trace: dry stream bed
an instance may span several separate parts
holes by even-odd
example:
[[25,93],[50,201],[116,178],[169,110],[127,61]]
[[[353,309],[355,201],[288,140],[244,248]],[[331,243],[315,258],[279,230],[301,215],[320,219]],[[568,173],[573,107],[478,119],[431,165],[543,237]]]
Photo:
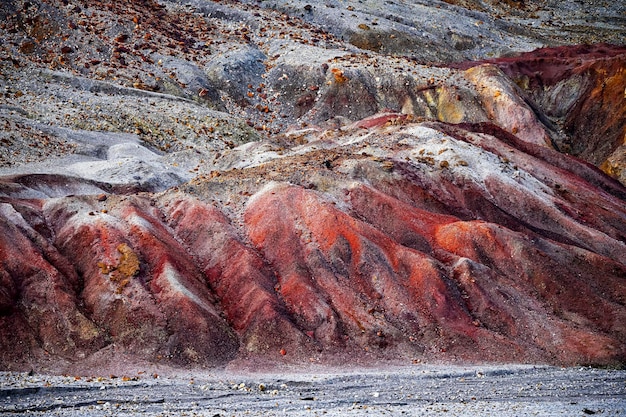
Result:
[[251,373],[220,371],[163,376],[145,373],[132,376],[87,377],[30,375],[25,373],[0,373],[0,415],[119,416],[230,416],[258,415],[269,416],[350,416],[355,415],[460,416],[492,415],[497,416],[626,416],[626,371],[597,369],[584,367],[566,368],[522,365],[456,366],[416,365],[412,367],[392,367],[385,369],[309,369],[305,372],[288,370],[284,373]]

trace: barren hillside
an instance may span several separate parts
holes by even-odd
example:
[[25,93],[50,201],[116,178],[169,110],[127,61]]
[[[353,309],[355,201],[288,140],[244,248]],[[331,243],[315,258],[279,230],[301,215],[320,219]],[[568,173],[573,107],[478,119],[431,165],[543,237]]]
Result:
[[38,369],[57,373],[69,368],[107,369],[112,360],[199,367],[265,363],[369,363],[380,360],[408,363],[431,361],[623,365],[626,360],[626,108],[626,24],[622,2],[480,1],[202,1],[152,1],[8,0],[0,5],[0,284],[0,369]]

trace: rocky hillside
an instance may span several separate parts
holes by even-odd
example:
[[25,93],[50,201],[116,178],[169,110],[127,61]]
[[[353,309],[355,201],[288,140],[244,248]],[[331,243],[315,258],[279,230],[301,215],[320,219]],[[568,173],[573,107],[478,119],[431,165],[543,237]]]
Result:
[[197,367],[253,364],[446,361],[616,365],[626,363],[626,110],[626,25],[621,2],[479,1],[248,1],[154,1],[8,0],[0,6],[0,278],[0,369],[102,370],[118,361]]

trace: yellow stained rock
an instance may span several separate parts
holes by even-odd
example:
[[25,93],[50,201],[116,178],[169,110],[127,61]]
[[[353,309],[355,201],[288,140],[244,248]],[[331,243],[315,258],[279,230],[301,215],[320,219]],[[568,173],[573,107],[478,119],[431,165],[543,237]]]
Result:
[[465,111],[462,105],[462,102],[457,99],[457,95],[452,93],[446,88],[442,88],[438,90],[437,118],[441,121],[454,124],[462,122],[465,117]]
[[131,277],[135,275],[139,272],[139,261],[138,257],[132,249],[125,243],[121,243],[117,248],[118,252],[122,255],[117,266],[116,270],[120,273],[126,277]]

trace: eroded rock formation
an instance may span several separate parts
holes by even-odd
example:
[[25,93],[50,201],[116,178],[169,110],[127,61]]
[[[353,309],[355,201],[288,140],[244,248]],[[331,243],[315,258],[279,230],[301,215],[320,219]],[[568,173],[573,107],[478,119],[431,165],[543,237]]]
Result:
[[[418,6],[443,22],[462,16],[450,39],[434,28],[426,34],[449,46],[439,52],[416,50],[408,11],[404,24],[352,3],[343,11],[286,1],[267,9],[254,4],[221,2],[136,3],[12,1],[3,6],[3,81],[0,186],[0,366],[4,369],[102,369],[102,357],[201,367],[262,361],[281,363],[392,360],[401,362],[450,360],[576,364],[623,364],[626,360],[626,190],[623,185],[624,89],[625,48],[613,45],[567,46],[545,43],[548,26],[519,35],[526,13],[542,12],[535,3],[497,5],[512,16],[507,21],[480,2],[450,2]],[[522,41],[518,53],[543,45],[551,48],[490,60],[488,56],[505,52],[491,38],[480,46],[471,37],[482,33],[482,24]],[[344,11],[364,20],[361,26],[343,17]],[[319,26],[330,19],[337,23],[330,32]]]

